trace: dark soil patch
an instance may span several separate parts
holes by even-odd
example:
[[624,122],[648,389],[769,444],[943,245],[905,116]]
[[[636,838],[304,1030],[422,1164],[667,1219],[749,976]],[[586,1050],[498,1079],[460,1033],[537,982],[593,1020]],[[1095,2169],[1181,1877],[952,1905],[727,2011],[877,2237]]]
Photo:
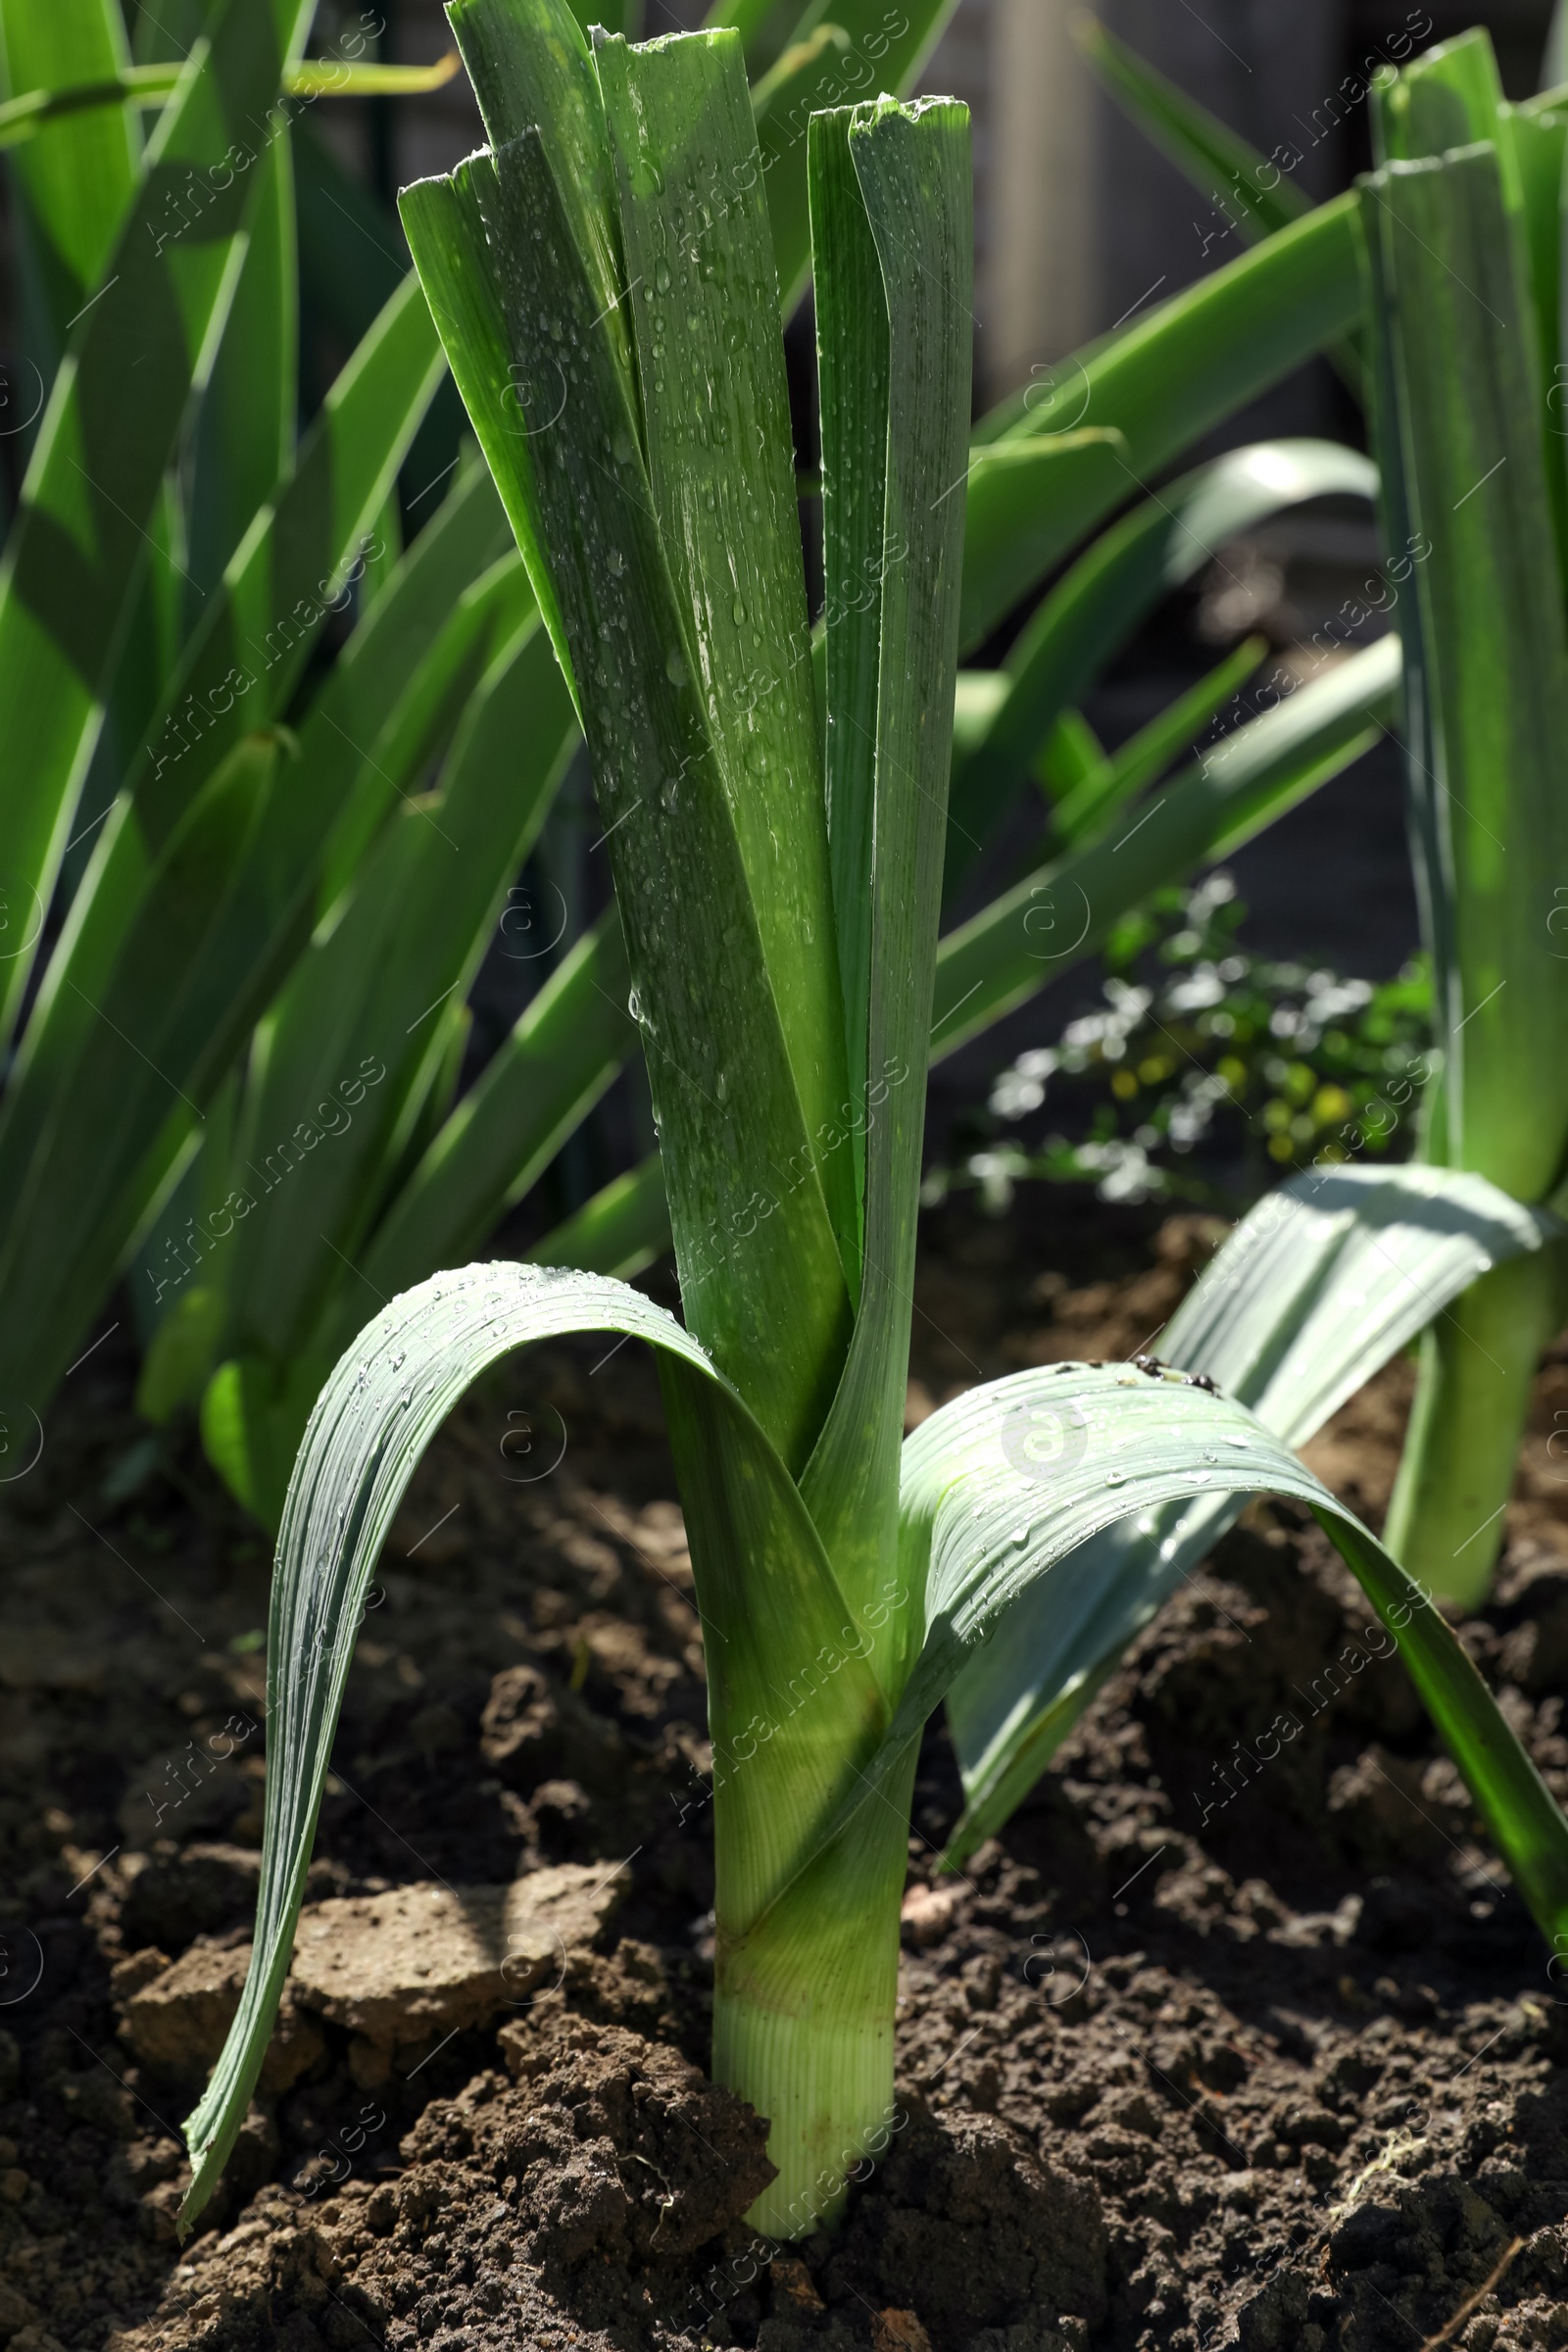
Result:
[[[1022,1814],[954,1881],[933,1868],[958,1793],[944,1736],[930,1735],[914,1802],[895,2129],[837,2231],[789,2250],[759,2246],[742,2219],[766,2171],[759,2119],[707,2079],[711,1897],[701,1645],[653,1374],[632,1350],[552,1348],[512,1365],[467,1401],[429,1456],[388,1547],[352,1680],[313,1873],[313,1901],[430,1885],[495,1887],[548,1862],[601,1863],[627,1891],[598,1949],[573,1949],[553,1984],[428,2046],[376,2049],[345,2028],[305,2017],[252,2117],[220,2201],[182,2249],[172,2220],[186,2174],[176,2129],[201,2085],[173,2043],[139,2058],[123,2032],[128,2003],[184,1954],[224,1984],[249,1931],[260,1825],[266,1553],[187,1449],[149,1462],[113,1340],[74,1375],[35,1470],[0,1489],[0,2342],[17,2352],[414,2346],[758,2346],[758,2352],[1182,2352],[1525,2347],[1568,2341],[1568,1989],[1478,1835],[1464,1791],[1324,1539],[1284,1508],[1255,1507],[1142,1642]],[[968,1382],[1052,1357],[1122,1355],[1152,1342],[1209,1238],[1199,1220],[1077,1217],[1070,1257],[952,1211],[933,1222],[921,1267],[912,1415]],[[1568,1468],[1550,1450],[1568,1393],[1568,1353],[1544,1371],[1496,1601],[1464,1636],[1559,1793],[1568,1792]],[[1408,1389],[1395,1366],[1312,1448],[1315,1465],[1375,1518],[1386,1497]]]

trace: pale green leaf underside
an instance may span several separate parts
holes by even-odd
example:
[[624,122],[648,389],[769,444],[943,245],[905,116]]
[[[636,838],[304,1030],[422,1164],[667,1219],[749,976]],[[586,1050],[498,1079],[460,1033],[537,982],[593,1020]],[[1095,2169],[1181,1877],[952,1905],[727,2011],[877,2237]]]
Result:
[[[1398,1644],[1411,1679],[1449,1746],[1526,1900],[1548,1936],[1568,1920],[1568,1827],[1454,1634],[1366,1528],[1245,1406],[1183,1382],[1123,1366],[1056,1365],[969,1392],[931,1417],[905,1444],[904,1574],[928,1593],[926,1644],[867,1783],[878,1786],[979,1642],[1017,1649],[1015,1603],[1026,1591],[1048,1591],[1130,1504],[1152,1524],[1195,1504],[1234,1511],[1248,1494],[1274,1494],[1307,1504],[1333,1539]],[[1079,1573],[1060,1599],[1093,1601]]]
[[[1490,1266],[1553,1239],[1560,1229],[1549,1212],[1524,1207],[1484,1180],[1419,1165],[1390,1169],[1315,1169],[1303,1174],[1260,1202],[1240,1225],[1154,1346],[1166,1360],[1213,1379],[1287,1446],[1302,1446],[1343,1402]],[[968,1809],[950,1849],[957,1859],[1005,1819],[1043,1768],[1109,1666],[1235,1518],[1241,1502],[1229,1496],[1174,1504],[1108,1527],[1014,1603],[1004,1634],[964,1669],[949,1695],[950,1722],[963,1776]]]

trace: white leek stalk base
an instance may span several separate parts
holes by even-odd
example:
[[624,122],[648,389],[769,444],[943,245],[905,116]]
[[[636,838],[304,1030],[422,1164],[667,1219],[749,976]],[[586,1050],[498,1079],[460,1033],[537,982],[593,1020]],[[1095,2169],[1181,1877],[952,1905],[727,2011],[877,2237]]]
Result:
[[779,2172],[747,2216],[756,2230],[785,2240],[802,2237],[838,2218],[851,2180],[869,2178],[901,2126],[893,2089],[901,1904],[906,1873],[908,1811],[914,1765],[913,1742],[906,1760],[877,1799],[861,1807],[845,1833],[809,1864],[749,1929],[736,1930],[725,1914],[725,1819],[719,1818],[713,2073],[770,2122],[767,2153]]
[[714,2071],[716,2079],[742,2093],[770,2123],[768,2153],[779,2175],[747,2215],[751,2227],[777,2239],[796,2239],[834,2220],[844,2204],[850,2178],[866,2178],[886,2149],[897,2126],[893,2092],[895,1994],[872,2016],[837,2017],[813,2005],[808,1984],[800,2009],[792,2014],[717,1994],[714,2015]]

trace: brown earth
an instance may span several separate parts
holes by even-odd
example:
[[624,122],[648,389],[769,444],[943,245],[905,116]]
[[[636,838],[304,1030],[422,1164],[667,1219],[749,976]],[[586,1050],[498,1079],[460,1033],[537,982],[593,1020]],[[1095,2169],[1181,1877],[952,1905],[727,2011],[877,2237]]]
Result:
[[[259,1847],[267,1554],[186,1444],[153,1449],[128,1407],[130,1361],[109,1341],[72,1377],[35,1467],[0,1486],[0,2336],[8,2350],[513,2345],[652,2352],[710,2343],[776,2352],[1319,2352],[1568,2344],[1568,1989],[1476,1830],[1465,1792],[1325,1540],[1289,1510],[1256,1505],[1141,1642],[1025,1808],[957,1880],[935,1874],[957,1785],[941,1727],[929,1735],[914,1803],[894,2128],[838,2230],[786,2250],[759,2244],[741,2218],[767,2175],[759,2119],[705,2077],[712,1922],[701,1644],[653,1373],[631,1348],[540,1350],[494,1375],[457,1414],[422,1468],[386,1551],[348,1690],[282,2032],[220,2198],[183,2248],[172,2224],[186,2173],[178,2132],[233,2008],[248,1943]],[[910,1416],[972,1381],[1053,1357],[1121,1355],[1152,1343],[1212,1233],[1199,1220],[1071,1211],[1047,1241],[951,1209],[930,1220],[921,1265]],[[1497,1595],[1464,1637],[1558,1792],[1568,1792],[1568,1350],[1544,1369]],[[1385,1503],[1409,1390],[1401,1363],[1352,1402],[1310,1450],[1314,1465],[1374,1519]],[[1282,1711],[1302,1727],[1287,1745],[1265,1737]]]

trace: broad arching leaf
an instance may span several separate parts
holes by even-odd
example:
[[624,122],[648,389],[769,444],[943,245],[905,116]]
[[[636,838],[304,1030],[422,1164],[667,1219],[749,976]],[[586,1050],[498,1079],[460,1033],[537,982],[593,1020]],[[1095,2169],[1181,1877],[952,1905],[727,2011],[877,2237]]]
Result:
[[[333,1737],[366,1592],[384,1537],[422,1453],[446,1415],[484,1369],[520,1345],[572,1333],[620,1333],[655,1345],[700,1494],[690,1495],[713,1712],[732,1714],[838,1638],[850,1613],[789,1474],[738,1395],[675,1319],[635,1291],[606,1277],[498,1262],[437,1277],[392,1301],[340,1359],[318,1399],[294,1469],[274,1571],[269,1640],[267,1792],[262,1870],[252,1962],[238,2011],[207,2092],[186,2128],[195,2175],[181,2214],[187,2224],[207,2201],[232,2145],[260,2070],[288,1964]],[[796,1869],[882,1729],[886,1712],[868,1662],[854,1656],[774,1736],[792,1751],[783,1776],[734,1774],[727,1789],[727,1837],[738,1866],[730,1893],[742,1920]],[[728,1540],[697,1544],[698,1525]]]
[[[1342,1403],[1491,1265],[1548,1243],[1562,1230],[1549,1212],[1521,1205],[1482,1179],[1423,1165],[1385,1169],[1319,1168],[1305,1172],[1258,1203],[1230,1238],[1154,1346],[1169,1362],[1212,1378],[1288,1447],[1303,1445]],[[992,1642],[957,1676],[947,1704],[968,1802],[948,1851],[956,1862],[1009,1817],[1126,1646],[1234,1521],[1242,1502],[1230,1495],[1168,1505],[1107,1527],[1013,1602],[1004,1639]]]
[[1272,1493],[1306,1504],[1334,1541],[1399,1648],[1412,1681],[1448,1746],[1525,1899],[1548,1937],[1568,1924],[1568,1826],[1451,1629],[1367,1529],[1244,1406],[1176,1374],[1148,1373],[1134,1366],[1064,1364],[1029,1372],[968,1392],[933,1415],[905,1443],[902,1574],[926,1595],[925,1641],[882,1748],[865,1775],[867,1794],[897,1774],[922,1725],[978,1645],[995,1637],[1014,1644],[1012,1606],[1025,1592],[1050,1584],[1072,1555],[1131,1510],[1154,1518],[1169,1506]]

